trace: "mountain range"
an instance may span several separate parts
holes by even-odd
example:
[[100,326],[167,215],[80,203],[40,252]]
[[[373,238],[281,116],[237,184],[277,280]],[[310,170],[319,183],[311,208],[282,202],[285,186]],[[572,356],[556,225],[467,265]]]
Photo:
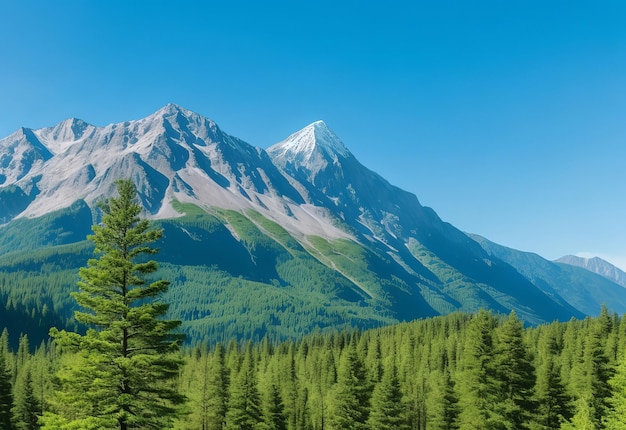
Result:
[[134,181],[145,216],[165,231],[158,256],[162,275],[172,282],[167,296],[171,317],[183,319],[183,329],[194,339],[258,338],[268,336],[281,340],[317,330],[375,326],[459,311],[472,312],[484,307],[503,314],[514,310],[530,325],[598,313],[603,302],[616,312],[626,312],[626,290],[607,279],[581,268],[564,276],[541,269],[546,263],[564,268],[541,258],[514,258],[491,242],[466,234],[440,219],[432,209],[421,205],[416,196],[397,187],[361,164],[323,121],[313,123],[264,151],[222,131],[214,121],[171,103],[146,118],[98,127],[73,118],[52,127],[35,130],[23,128],[0,141],[0,294],[6,319],[43,336],[50,324],[73,327],[73,304],[67,293],[75,289],[77,271],[94,252],[86,238],[92,224],[100,221],[96,203],[114,192],[114,180],[125,177]]
[[601,275],[615,283],[616,283],[626,288],[626,273],[617,267],[603,259],[597,257],[587,258],[571,255],[567,255],[555,260],[559,263],[563,263],[584,268],[594,273]]

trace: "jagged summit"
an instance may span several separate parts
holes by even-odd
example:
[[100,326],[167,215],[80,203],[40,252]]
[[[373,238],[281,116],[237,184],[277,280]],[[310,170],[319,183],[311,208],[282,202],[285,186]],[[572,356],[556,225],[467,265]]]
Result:
[[64,208],[81,199],[91,206],[102,197],[114,192],[114,181],[119,178],[131,178],[137,187],[139,197],[147,215],[154,218],[169,218],[181,215],[173,208],[173,201],[192,203],[204,208],[218,207],[223,209],[244,210],[252,209],[262,213],[284,226],[296,230],[327,237],[344,237],[349,235],[332,225],[332,220],[315,212],[306,212],[300,205],[306,204],[306,198],[272,162],[266,152],[222,131],[214,121],[171,102],[144,118],[111,124],[101,127],[91,125],[73,117],[52,127],[35,130],[23,129],[0,141],[0,194],[10,192],[9,186],[17,187],[24,196],[21,205],[3,209],[0,204],[0,223],[16,218],[33,218]]
[[42,165],[54,155],[42,143],[31,129],[23,127],[4,139],[0,139],[0,185],[5,184],[10,184],[23,178],[32,170]]
[[223,148],[227,146],[236,152],[249,153],[252,146],[241,140],[222,131],[216,122],[209,118],[173,103],[169,103],[163,107],[147,117],[130,123],[135,125],[135,129],[152,130],[156,130],[164,133],[176,141],[181,142],[191,143],[198,146],[205,147],[217,144]]
[[286,171],[293,173],[299,172],[314,183],[320,173],[335,170],[341,171],[343,162],[354,157],[341,141],[326,125],[323,121],[316,121],[288,137],[283,141],[270,147],[267,151],[275,164]]
[[311,124],[304,128],[299,132],[292,135],[286,140],[295,143],[297,142],[301,144],[313,143],[317,147],[325,151],[329,154],[334,154],[346,157],[351,154],[347,148],[332,130],[328,128],[324,121],[320,120]]
[[324,121],[320,120],[310,124],[299,131],[291,135],[283,141],[270,147],[267,151],[274,157],[280,159],[280,158],[297,159],[306,162],[310,161],[315,157],[316,153],[325,157],[330,157],[335,159],[339,156],[344,158],[349,156],[350,152],[333,131],[328,128]]
[[49,150],[55,154],[61,153],[74,143],[92,134],[98,128],[78,118],[69,118],[52,127],[45,128],[33,131]]
[[144,119],[145,120],[160,118],[172,119],[176,118],[199,119],[215,124],[213,121],[181,106],[173,103],[169,103],[164,106],[153,113]]
[[167,104],[157,111],[157,112],[170,113],[176,113],[180,112],[188,114],[194,113],[177,104],[173,103],[167,103]]

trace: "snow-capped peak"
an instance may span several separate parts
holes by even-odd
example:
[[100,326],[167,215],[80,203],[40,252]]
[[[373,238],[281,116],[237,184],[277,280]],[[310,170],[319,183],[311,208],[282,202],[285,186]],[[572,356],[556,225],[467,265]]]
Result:
[[324,157],[329,157],[335,160],[339,157],[344,158],[349,156],[350,152],[332,130],[330,130],[324,122],[320,120],[313,123],[293,134],[283,141],[267,149],[274,159],[296,159],[302,162],[308,162],[320,155]]

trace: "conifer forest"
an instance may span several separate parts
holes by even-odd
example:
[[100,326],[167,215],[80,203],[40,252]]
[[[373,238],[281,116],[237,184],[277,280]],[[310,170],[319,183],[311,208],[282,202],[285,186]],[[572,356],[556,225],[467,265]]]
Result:
[[[179,371],[173,379],[151,388],[169,392],[173,389],[183,397],[169,413],[160,416],[157,424],[127,428],[221,429],[608,429],[626,429],[626,325],[620,317],[603,312],[600,317],[524,328],[516,315],[498,316],[482,311],[475,315],[456,314],[360,332],[354,331],[308,336],[297,342],[272,343],[268,341],[194,346],[169,356],[181,363]],[[21,336],[17,352],[8,348],[8,334],[5,329],[0,338],[0,427],[8,429],[40,429],[42,416],[71,414],[80,398],[68,401],[62,389],[67,382],[67,365],[77,361],[76,352],[64,352],[51,340],[33,349],[25,335]],[[71,427],[45,420],[44,428],[116,428],[120,426]],[[88,381],[75,381],[74,392],[83,394]]]
[[[134,202],[135,190],[129,181],[117,181],[119,196],[101,204],[103,219],[89,238],[95,245],[97,253],[80,272],[79,291],[71,294],[81,309],[74,317],[86,330],[75,332],[53,329],[49,339],[32,346],[27,335],[3,330],[0,339],[0,428],[8,430],[37,429],[203,429],[325,430],[338,429],[626,429],[626,320],[602,307],[599,317],[526,327],[514,312],[504,316],[481,310],[475,314],[458,313],[371,329],[313,333],[296,340],[280,342],[266,338],[260,341],[203,342],[187,346],[177,330],[181,322],[164,319],[169,304],[159,301],[168,286],[167,280],[146,280],[158,268],[148,257],[157,251],[149,246],[161,233],[139,217],[140,207]],[[18,348],[10,347],[13,336],[19,336]]]

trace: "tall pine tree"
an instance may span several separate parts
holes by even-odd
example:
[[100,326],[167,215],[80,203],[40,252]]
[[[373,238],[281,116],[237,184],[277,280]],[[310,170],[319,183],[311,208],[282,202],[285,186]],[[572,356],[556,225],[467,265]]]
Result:
[[5,355],[0,352],[0,428],[7,429],[12,429],[12,419],[11,410],[13,403],[12,388],[11,381],[12,377],[10,372],[6,365]]
[[395,363],[391,363],[384,371],[381,381],[377,383],[374,389],[371,400],[371,407],[367,424],[371,430],[382,430],[389,429],[408,430],[409,426],[406,414],[405,406],[402,401],[402,394],[397,374],[397,370]]
[[442,371],[434,371],[430,376],[431,386],[426,400],[427,412],[427,424],[429,429],[438,430],[449,430],[458,428],[456,423],[459,411],[458,406],[458,399],[454,389],[454,383],[447,368]]
[[626,429],[626,350],[624,350],[620,361],[617,367],[614,376],[608,381],[613,390],[613,394],[609,401],[611,407],[603,419],[603,423],[607,429],[613,430]]
[[466,330],[466,336],[462,359],[459,364],[460,370],[457,374],[457,385],[459,389],[459,403],[460,411],[458,419],[459,427],[465,429],[492,429],[501,428],[501,416],[494,410],[498,406],[497,387],[494,372],[494,347],[493,334],[496,323],[495,319],[488,311],[480,310],[472,319]]
[[227,369],[225,366],[225,351],[221,344],[218,344],[213,353],[212,361],[208,378],[208,384],[205,394],[205,402],[203,405],[203,412],[206,413],[207,423],[206,427],[201,427],[205,430],[218,430],[223,428],[227,407],[227,400],[228,378]]
[[583,354],[573,368],[571,385],[574,389],[579,401],[575,403],[576,413],[574,418],[586,415],[588,410],[592,411],[591,417],[598,426],[605,414],[611,394],[611,389],[608,382],[614,372],[605,353],[606,338],[608,334],[600,318],[598,320],[588,320],[589,325],[584,338]]
[[498,386],[499,411],[507,428],[522,429],[527,428],[531,417],[534,416],[533,388],[535,384],[535,378],[534,367],[528,355],[526,346],[523,339],[523,325],[513,310],[506,321],[497,331],[497,342],[495,350],[494,368]]
[[12,410],[15,428],[18,430],[34,430],[39,429],[38,416],[41,410],[40,404],[34,394],[31,368],[30,363],[22,366],[22,370],[17,379],[14,392],[14,406]]
[[248,343],[240,370],[230,385],[230,395],[226,417],[226,428],[230,430],[253,430],[257,428],[262,424],[263,418],[260,395],[257,382],[257,374],[255,366],[252,344]]
[[561,379],[561,367],[558,363],[556,358],[558,354],[558,346],[556,340],[556,326],[553,324],[547,327],[539,342],[538,355],[537,376],[535,388],[535,396],[537,407],[535,416],[536,428],[541,429],[558,429],[563,422],[571,418],[571,400]]
[[331,429],[367,429],[366,423],[368,418],[369,402],[371,391],[370,385],[366,377],[366,371],[363,362],[357,353],[356,342],[354,336],[352,341],[342,354],[338,371],[337,383],[334,388],[332,402],[330,406],[332,411],[331,416]]
[[167,428],[177,411],[177,405],[184,400],[173,385],[182,361],[177,353],[182,336],[174,333],[180,322],[163,319],[169,305],[156,301],[168,288],[169,282],[164,280],[148,282],[147,277],[158,269],[156,262],[145,258],[158,251],[148,245],[161,237],[163,232],[151,228],[148,220],[138,218],[142,209],[136,202],[136,189],[129,180],[117,180],[116,185],[119,196],[104,201],[99,207],[103,211],[102,224],[93,226],[94,235],[87,236],[95,245],[99,258],[88,260],[88,267],[80,269],[79,291],[72,295],[83,310],[75,313],[76,320],[88,326],[86,335],[51,329],[51,334],[62,347],[76,351],[76,357],[65,361],[65,370],[61,371],[60,401],[65,403],[73,401],[82,406],[67,410],[59,406],[56,416],[52,413],[44,421],[54,428],[118,428],[122,430],[134,428]]
[[269,430],[287,430],[287,424],[284,413],[284,407],[279,388],[274,384],[270,384],[267,394],[267,405],[265,414],[266,423]]

